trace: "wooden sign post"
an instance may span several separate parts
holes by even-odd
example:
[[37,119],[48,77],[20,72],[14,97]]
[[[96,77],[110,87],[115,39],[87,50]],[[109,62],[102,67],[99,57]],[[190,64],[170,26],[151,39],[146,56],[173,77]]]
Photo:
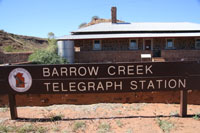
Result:
[[150,62],[146,63],[121,63],[87,64],[79,64],[57,65],[30,65],[6,66],[0,67],[0,83],[2,88],[0,88],[0,94],[9,94],[9,103],[10,107],[11,119],[16,119],[17,117],[16,101],[15,96],[17,94],[74,94],[97,93],[107,93],[140,92],[165,91],[175,91],[180,90],[180,116],[187,116],[187,92],[188,88],[192,90],[193,89],[199,89],[197,86],[200,80],[200,66],[198,62]]
[[181,90],[180,93],[180,116],[182,117],[186,117],[187,115],[187,91],[185,90]]
[[16,99],[14,94],[9,94],[8,97],[9,97],[9,101],[10,113],[11,119],[14,120],[18,118],[17,112]]

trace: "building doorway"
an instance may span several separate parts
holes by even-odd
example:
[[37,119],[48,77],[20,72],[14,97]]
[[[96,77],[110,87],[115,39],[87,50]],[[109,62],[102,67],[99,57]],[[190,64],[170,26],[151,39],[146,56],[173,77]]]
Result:
[[159,49],[154,49],[153,52],[153,57],[161,57],[161,50]]
[[150,39],[145,39],[144,42],[144,50],[152,50],[152,40]]

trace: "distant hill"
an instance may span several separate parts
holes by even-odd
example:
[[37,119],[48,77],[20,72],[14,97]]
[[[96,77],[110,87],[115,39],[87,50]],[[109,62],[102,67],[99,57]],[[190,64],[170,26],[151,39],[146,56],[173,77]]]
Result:
[[[2,30],[0,30],[0,51],[3,52],[31,52],[35,50],[47,47],[48,43],[47,39],[43,38],[29,36],[19,35],[14,34],[6,32]],[[83,23],[78,27],[80,28],[85,27],[96,24],[100,23],[111,22],[111,19],[94,18],[88,23]],[[125,21],[117,20],[117,22],[123,22]]]
[[48,42],[47,43],[47,39],[36,37],[28,36],[18,35],[10,33],[8,33],[2,30],[0,30],[0,50],[3,52],[26,52],[24,51],[28,52],[33,51],[37,49],[44,48],[46,47]]

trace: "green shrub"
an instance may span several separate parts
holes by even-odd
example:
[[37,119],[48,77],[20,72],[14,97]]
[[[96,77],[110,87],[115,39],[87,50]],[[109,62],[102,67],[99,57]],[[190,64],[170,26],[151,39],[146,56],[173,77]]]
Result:
[[193,117],[193,119],[198,120],[200,119],[200,114],[195,114]]
[[1,124],[0,125],[0,133],[2,133],[13,132],[15,128],[15,127],[7,125]]
[[34,53],[30,55],[28,61],[33,62],[39,64],[66,64],[67,62],[67,60],[61,57],[57,54],[57,43],[56,39],[53,38],[55,37],[53,32],[49,32],[48,35],[48,47],[45,49],[35,51]]
[[26,124],[22,126],[17,128],[16,131],[16,133],[43,133],[47,132],[47,128],[33,125],[34,124]]
[[58,54],[54,52],[50,52],[47,50],[39,50],[30,55],[28,60],[32,62],[34,62],[38,64],[65,64],[67,63],[66,59],[63,58],[58,55],[56,55]]
[[171,132],[169,131],[175,127],[174,123],[171,122],[167,120],[162,120],[159,118],[157,118],[156,121],[159,126],[163,131],[163,132],[167,133]]
[[123,125],[123,123],[119,120],[117,120],[116,123],[118,126],[118,127],[122,127]]
[[7,45],[9,46],[4,46],[3,49],[5,52],[13,52],[15,50],[12,45]]
[[75,132],[79,129],[81,128],[85,128],[86,126],[85,122],[76,122],[73,127],[73,131]]
[[96,132],[101,133],[103,133],[110,132],[111,126],[110,128],[110,124],[106,123],[101,123],[98,127],[98,131]]
[[50,52],[57,53],[57,43],[56,39],[52,38],[53,39],[48,38],[48,46],[46,50]]

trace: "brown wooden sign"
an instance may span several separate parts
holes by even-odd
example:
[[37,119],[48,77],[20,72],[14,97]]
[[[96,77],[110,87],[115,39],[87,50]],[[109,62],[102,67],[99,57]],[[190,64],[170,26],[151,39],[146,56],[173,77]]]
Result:
[[[0,94],[9,94],[7,93],[18,94],[30,93],[33,94],[44,94],[65,93],[69,94],[82,93],[102,93],[127,92],[150,91],[155,91],[178,90],[182,90],[193,89],[188,85],[192,85],[189,80],[190,72],[191,72],[190,67],[197,64],[193,62],[167,62],[163,63],[122,63],[100,64],[83,64],[61,65],[40,65],[16,66],[12,66],[0,67],[2,75],[0,82],[3,86],[0,90]],[[195,72],[198,74],[199,70]]]
[[[5,66],[0,67],[0,94],[9,94],[10,101],[13,101],[15,94],[70,94],[93,93],[111,93],[134,92],[157,91],[182,90],[182,95],[185,96],[185,92],[189,89],[191,90],[195,89],[199,89],[198,85],[200,81],[200,64],[197,62],[151,62],[147,63],[115,63],[93,64],[79,64],[57,65],[27,65]],[[11,103],[13,106],[11,113],[14,114],[12,118],[16,118],[16,114],[15,103]],[[181,104],[186,105],[186,98],[182,98]],[[186,111],[182,110],[182,117]]]
[[[18,68],[23,68],[30,72],[33,79],[61,79],[82,78],[96,78],[127,77],[135,77],[156,76],[184,76],[189,72],[194,72],[192,71],[184,71],[187,70],[187,66],[193,64],[194,68],[196,63],[194,62],[159,62],[151,63],[153,62],[149,63],[117,63],[95,64],[79,64],[57,65],[41,65],[11,66],[3,67],[0,69],[5,70],[6,67],[6,71],[1,71],[3,75],[10,73],[13,69]],[[4,78],[6,78],[5,75]]]

